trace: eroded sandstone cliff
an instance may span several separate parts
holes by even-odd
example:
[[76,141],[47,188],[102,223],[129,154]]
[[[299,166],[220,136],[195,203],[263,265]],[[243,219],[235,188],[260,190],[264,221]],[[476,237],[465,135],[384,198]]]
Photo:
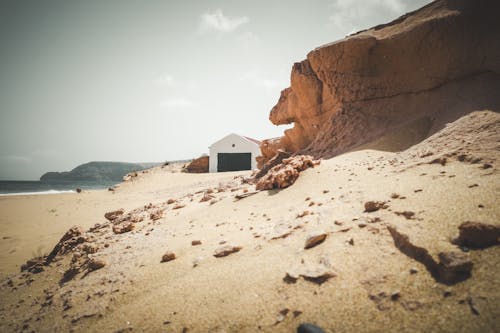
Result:
[[[493,0],[438,0],[414,12],[405,15],[390,23],[359,32],[342,40],[322,46],[310,52],[305,60],[294,64],[291,73],[291,86],[282,91],[279,101],[270,113],[270,121],[277,125],[294,123],[294,127],[285,131],[285,135],[277,142],[263,142],[260,165],[271,158],[278,149],[326,158],[358,148],[375,148],[394,151],[403,150],[441,129],[447,123],[475,110],[481,109],[500,110],[500,23],[496,14],[500,11],[500,2]],[[388,141],[392,143],[388,146],[383,143]]]

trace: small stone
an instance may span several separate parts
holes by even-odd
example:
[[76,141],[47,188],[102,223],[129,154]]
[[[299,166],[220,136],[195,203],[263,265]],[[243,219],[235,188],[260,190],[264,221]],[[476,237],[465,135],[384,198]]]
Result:
[[363,228],[367,226],[367,224],[362,222],[360,223],[358,223],[358,227],[361,228]]
[[334,224],[340,226],[342,226],[344,223],[340,221],[334,221]]
[[215,198],[215,196],[205,193],[203,197],[201,198],[199,202],[201,203],[202,202],[206,202],[211,200]]
[[78,193],[81,193],[82,191],[82,189],[80,188],[76,188],[76,190],[74,190]]
[[120,234],[128,232],[133,230],[134,228],[134,224],[131,222],[126,222],[116,225],[114,225],[112,229],[115,234]]
[[306,239],[304,248],[307,249],[314,247],[320,244],[326,239],[327,235],[327,233],[323,231],[314,231],[308,235],[307,239]]
[[410,273],[410,274],[414,274],[418,273],[418,269],[414,267],[413,267],[409,269]]
[[373,212],[378,210],[387,208],[387,205],[382,201],[367,201],[369,202],[365,202],[364,206],[365,210],[365,212]]
[[354,239],[352,238],[351,237],[348,241],[348,242],[350,245],[354,245]]
[[167,204],[169,205],[175,203],[176,201],[177,200],[171,198],[167,200]]
[[163,214],[163,211],[162,210],[158,210],[150,214],[150,219],[154,221],[158,220],[158,219],[162,218]]
[[172,251],[167,251],[162,257],[161,262],[168,262],[173,260],[177,258],[176,257],[175,253],[171,252]]
[[391,295],[391,300],[394,301],[398,300],[401,296],[400,291],[394,291]]
[[302,323],[297,329],[297,333],[324,333],[324,331],[319,327],[315,325],[307,323]]
[[220,247],[214,252],[213,256],[217,258],[222,257],[224,257],[236,252],[240,251],[243,248],[240,246],[229,245],[225,245],[221,247]]
[[119,217],[124,214],[124,209],[120,209],[118,210],[105,213],[104,217],[108,220],[110,221],[114,221],[115,220]]
[[307,210],[303,211],[304,212],[298,214],[297,217],[297,218],[301,218],[310,214],[310,211]]
[[465,280],[470,277],[473,264],[468,254],[460,252],[442,252],[438,254],[439,262],[439,267],[440,277],[444,282],[449,283],[454,283]]
[[89,260],[88,265],[88,271],[90,272],[103,268],[106,264],[106,262],[102,260],[94,258],[93,258]]
[[199,240],[193,240],[191,243],[192,247],[193,246],[201,245],[203,243]]
[[395,214],[399,216],[403,216],[407,219],[413,219],[415,217],[415,213],[411,211],[405,211],[401,212],[395,212]]

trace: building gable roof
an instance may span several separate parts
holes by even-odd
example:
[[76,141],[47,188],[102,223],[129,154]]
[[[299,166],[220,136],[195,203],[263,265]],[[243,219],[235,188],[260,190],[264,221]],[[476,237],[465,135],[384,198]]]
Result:
[[253,144],[260,145],[261,142],[258,140],[248,137],[233,133],[232,133],[225,136],[219,140],[211,144],[210,147],[216,145],[231,136],[236,136],[246,141],[248,141],[252,143]]

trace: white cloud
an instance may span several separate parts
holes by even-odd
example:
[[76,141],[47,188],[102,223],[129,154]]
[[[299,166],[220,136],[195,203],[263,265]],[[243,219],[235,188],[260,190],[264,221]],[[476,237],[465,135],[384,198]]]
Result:
[[184,109],[196,107],[199,104],[191,100],[184,98],[173,98],[163,101],[160,105],[160,107],[168,109]]
[[201,15],[200,18],[201,19],[199,27],[201,32],[213,31],[225,33],[234,31],[242,25],[247,23],[251,20],[246,16],[236,17],[228,17],[224,15],[221,9],[217,9],[214,11],[209,11]]
[[267,90],[272,90],[276,88],[283,87],[286,85],[275,80],[267,78],[261,75],[258,71],[253,70],[247,72],[243,75],[240,78],[241,81],[249,82],[255,85],[256,86],[263,88]]
[[337,31],[344,35],[346,35],[361,30],[369,28],[378,24],[388,22],[407,12],[415,9],[430,1],[428,0],[334,0],[331,6],[332,14],[329,18],[330,22]]

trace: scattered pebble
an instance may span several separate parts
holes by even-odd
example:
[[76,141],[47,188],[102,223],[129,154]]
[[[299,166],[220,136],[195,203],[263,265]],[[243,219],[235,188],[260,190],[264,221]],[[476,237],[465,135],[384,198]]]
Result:
[[133,230],[134,228],[134,224],[131,222],[126,222],[116,225],[113,226],[112,229],[115,234],[120,234],[128,232]]
[[327,235],[327,233],[323,231],[314,231],[308,235],[306,239],[304,248],[307,249],[314,247],[320,244],[326,239]]
[[93,258],[89,260],[88,265],[88,271],[90,272],[103,268],[106,264],[106,262],[102,260],[94,258]]
[[300,325],[299,326],[297,329],[297,333],[324,333],[324,331],[319,327],[315,325],[307,323],[304,323]]
[[220,257],[224,257],[236,252],[240,251],[243,248],[240,246],[229,245],[225,245],[216,249],[213,255],[214,257],[218,258]]
[[384,209],[388,207],[385,202],[381,201],[367,201],[369,202],[365,202],[364,206],[365,210],[365,212],[372,212],[377,211],[380,209]]
[[172,251],[168,251],[162,256],[161,263],[171,261],[175,259],[176,259],[176,257],[175,253],[171,252]]

